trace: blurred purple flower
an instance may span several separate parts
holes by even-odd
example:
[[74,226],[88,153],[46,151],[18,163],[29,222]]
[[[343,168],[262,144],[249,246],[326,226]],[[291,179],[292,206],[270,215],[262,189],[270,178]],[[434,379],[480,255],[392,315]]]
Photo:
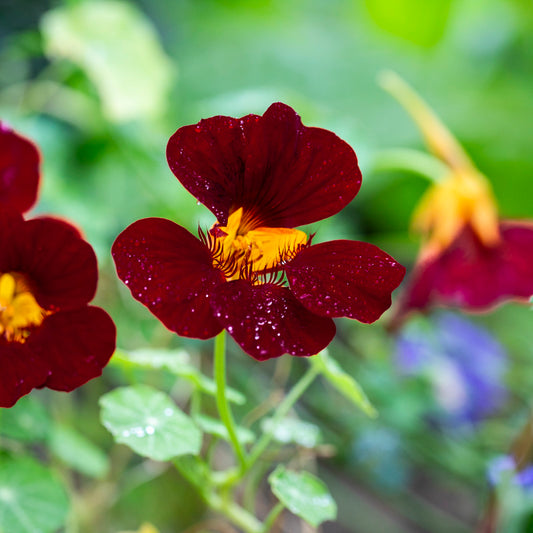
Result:
[[435,316],[432,320],[422,319],[411,321],[402,331],[398,338],[396,348],[396,363],[402,373],[408,375],[425,375],[433,386],[436,402],[441,407],[449,422],[458,423],[475,423],[495,410],[505,401],[506,393],[503,378],[507,365],[506,354],[502,346],[484,329],[453,313],[442,313]]
[[516,464],[514,458],[508,455],[502,455],[494,458],[490,461],[487,470],[487,476],[489,483],[493,486],[498,486],[506,477],[514,484],[528,490],[533,488],[533,465],[528,466],[519,472],[516,472]]

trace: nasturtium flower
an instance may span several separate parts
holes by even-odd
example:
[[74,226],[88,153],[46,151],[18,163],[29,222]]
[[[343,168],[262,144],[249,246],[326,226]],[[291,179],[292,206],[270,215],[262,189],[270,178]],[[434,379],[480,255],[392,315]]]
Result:
[[335,333],[334,317],[346,316],[367,323],[375,321],[390,305],[392,292],[402,280],[405,269],[375,245],[343,239],[314,245],[308,235],[295,227],[315,222],[338,212],[354,198],[360,188],[361,176],[355,153],[349,145],[327,130],[302,125],[300,117],[288,106],[276,102],[261,116],[251,114],[240,118],[217,116],[178,129],[170,139],[167,148],[167,157],[170,168],[182,185],[216,216],[217,222],[198,239],[182,227],[166,219],[148,218],[135,222],[119,235],[112,250],[119,277],[128,285],[134,297],[146,306],[167,328],[183,336],[205,339],[215,336],[225,328],[248,354],[260,361],[287,353],[299,356],[313,355],[329,344]]
[[31,141],[19,135],[0,121],[0,209],[10,208],[21,213],[28,211],[34,204],[37,198],[40,176],[40,156],[37,148]]
[[422,310],[434,305],[458,307],[470,311],[483,311],[510,299],[528,299],[533,293],[533,222],[501,220],[489,181],[476,167],[459,143],[440,120],[418,95],[398,77],[387,78],[387,86],[406,108],[420,128],[431,151],[443,164],[444,173],[428,190],[415,210],[413,218],[413,228],[424,235],[425,240],[400,302],[394,321],[398,322],[409,310]]
[[61,220],[45,217],[25,221],[19,213],[8,209],[0,211],[0,364],[2,371],[0,377],[0,407],[10,407],[21,397],[35,388],[47,387],[58,391],[70,391],[99,375],[113,353],[115,345],[115,326],[108,314],[100,308],[87,305],[95,294],[97,282],[97,266],[95,254],[90,246],[73,226]]

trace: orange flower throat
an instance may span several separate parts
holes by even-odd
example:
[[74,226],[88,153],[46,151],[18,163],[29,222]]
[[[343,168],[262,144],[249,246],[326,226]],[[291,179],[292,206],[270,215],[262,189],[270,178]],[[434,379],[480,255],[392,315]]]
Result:
[[0,276],[0,335],[9,342],[15,342],[24,343],[29,335],[32,329],[40,325],[49,312],[39,306],[29,288],[23,276],[17,273],[5,273]]
[[260,283],[261,274],[265,274],[276,271],[277,267],[284,262],[291,259],[299,250],[307,245],[309,236],[300,230],[288,228],[274,228],[261,226],[255,227],[244,220],[242,207],[229,216],[227,226],[221,226],[217,224],[210,230],[206,243],[213,252],[213,265],[223,271],[228,281],[244,278],[251,279],[255,283]]
[[420,202],[413,215],[413,228],[429,237],[426,247],[426,253],[430,254],[447,248],[464,226],[469,225],[484,245],[488,247],[495,246],[500,242],[497,207],[490,186],[485,178],[473,168],[465,170],[451,172],[442,182],[434,185],[428,190]]

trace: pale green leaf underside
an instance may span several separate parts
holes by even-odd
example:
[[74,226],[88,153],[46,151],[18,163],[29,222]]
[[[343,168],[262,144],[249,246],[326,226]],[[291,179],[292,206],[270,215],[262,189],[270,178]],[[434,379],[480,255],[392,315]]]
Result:
[[315,527],[327,520],[335,520],[337,512],[337,506],[324,483],[310,473],[304,472],[299,473],[287,470],[280,464],[268,478],[272,491],[287,509]]
[[164,461],[180,455],[199,453],[201,445],[201,432],[193,421],[177,407],[169,396],[150,387],[143,385],[119,388],[105,395],[100,398],[102,424],[113,434],[116,442],[125,444],[141,455],[155,460]]
[[34,460],[25,457],[14,459],[4,459],[0,461],[0,533],[45,533],[56,531],[63,523],[68,511],[68,501],[66,493],[61,483],[45,468]]
[[[320,429],[316,425],[293,418],[286,418],[274,425],[272,434],[275,440],[284,444],[293,443],[308,448],[315,448],[320,442],[321,438]],[[261,425],[263,432],[271,432],[273,423],[272,418],[267,418],[262,421]]]

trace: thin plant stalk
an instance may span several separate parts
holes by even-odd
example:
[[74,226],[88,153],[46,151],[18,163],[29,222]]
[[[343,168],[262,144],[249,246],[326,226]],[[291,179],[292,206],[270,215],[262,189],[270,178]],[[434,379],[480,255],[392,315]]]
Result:
[[233,417],[226,394],[226,354],[225,329],[215,338],[214,355],[214,368],[216,387],[216,402],[220,418],[227,430],[231,442],[235,452],[242,471],[245,469],[247,462],[244,450],[242,445],[238,438]]

